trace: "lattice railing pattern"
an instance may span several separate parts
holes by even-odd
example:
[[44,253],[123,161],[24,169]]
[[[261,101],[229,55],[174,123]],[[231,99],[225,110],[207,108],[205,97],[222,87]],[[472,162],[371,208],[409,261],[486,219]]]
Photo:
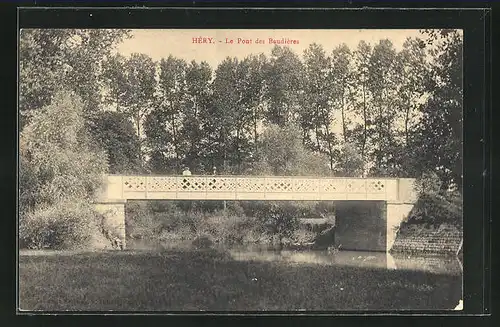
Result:
[[320,185],[316,179],[294,179],[293,182],[294,182],[293,189],[294,192],[299,192],[315,193],[319,191]]
[[182,178],[178,184],[179,186],[178,191],[206,191],[207,179],[203,177],[185,177],[187,178]]
[[146,191],[146,179],[145,177],[133,176],[125,176],[123,182],[124,191]]
[[334,193],[339,192],[344,192],[345,190],[345,181],[341,179],[323,179],[325,180],[320,180],[320,191],[323,192],[330,192]]
[[207,191],[228,191],[232,192],[236,190],[237,188],[237,180],[233,178],[229,178],[221,177],[219,178],[208,178],[207,189]]
[[386,192],[386,182],[382,179],[331,178],[304,178],[282,177],[251,177],[209,176],[123,176],[123,188],[124,192],[236,192],[260,193],[264,192],[279,193],[357,193],[382,194]]
[[147,186],[148,191],[167,192],[173,192],[177,191],[177,178],[175,177],[159,177],[153,176],[155,177],[147,177],[148,181]]
[[265,179],[261,178],[249,178],[243,177],[237,179],[237,186],[238,190],[247,190],[247,192],[264,192],[266,189],[266,183]]
[[279,193],[288,192],[293,192],[293,184],[291,179],[283,178],[266,178],[266,184],[265,182],[266,191],[269,192],[281,192]]

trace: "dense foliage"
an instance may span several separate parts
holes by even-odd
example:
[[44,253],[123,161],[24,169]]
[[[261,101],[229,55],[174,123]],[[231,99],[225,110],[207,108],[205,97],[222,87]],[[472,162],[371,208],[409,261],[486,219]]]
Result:
[[87,121],[88,129],[94,140],[106,151],[109,167],[109,173],[136,173],[141,171],[139,140],[132,123],[123,113],[116,112],[104,111],[95,114],[92,118]]
[[20,33],[19,48],[20,70],[19,69],[20,89],[19,105],[22,121],[30,117],[26,115],[31,111],[37,110],[50,103],[54,94],[63,86],[75,92],[83,101],[85,113],[89,113],[102,109],[101,102],[100,85],[102,81],[101,63],[110,53],[114,45],[128,36],[128,31],[118,29],[114,30],[98,29],[22,29]]
[[333,216],[334,209],[332,203],[308,201],[227,201],[225,209],[221,201],[157,201],[153,202],[131,201],[126,205],[127,235],[132,239],[145,239],[150,241],[187,240],[192,240],[198,237],[207,237],[214,242],[229,245],[254,244],[278,245],[314,240],[316,233],[309,233],[303,228],[299,228],[299,218],[322,217]]
[[29,211],[43,205],[53,205],[59,202],[70,198],[92,200],[95,194],[95,190],[102,184],[102,174],[108,172],[104,153],[94,146],[87,132],[82,112],[83,104],[75,94],[64,92],[60,92],[55,95],[51,103],[40,110],[33,112],[29,123],[20,134],[21,149],[20,154],[20,183],[22,211]]
[[411,224],[424,224],[436,226],[440,226],[442,224],[454,225],[458,227],[462,226],[463,212],[462,207],[462,203],[460,200],[437,194],[425,194],[420,197],[409,215],[407,222]]
[[419,197],[408,217],[406,223],[411,225],[416,224],[421,224],[437,226],[445,224],[461,227],[463,223],[463,200],[461,194],[455,190],[443,190],[441,186],[443,183],[435,172],[425,172],[420,178],[416,180],[416,188],[419,193]]
[[83,113],[83,104],[75,94],[66,92],[55,93],[50,104],[33,113],[30,120],[21,133],[20,138],[21,147],[20,156],[20,241],[27,246],[43,247],[48,246],[57,247],[70,244],[78,245],[78,240],[90,240],[90,236],[96,231],[100,222],[91,208],[90,204],[102,182],[102,176],[108,171],[104,154],[93,145],[85,127]]

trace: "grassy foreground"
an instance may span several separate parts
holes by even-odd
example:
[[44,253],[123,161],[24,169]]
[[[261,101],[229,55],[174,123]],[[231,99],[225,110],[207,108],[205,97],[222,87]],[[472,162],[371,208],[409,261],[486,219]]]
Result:
[[268,262],[246,262],[232,260],[229,255],[211,250],[171,250],[162,252],[135,252],[131,251],[70,254],[20,255],[19,285],[20,309],[25,310],[114,310],[165,311],[204,310],[208,311],[291,310],[385,310],[402,309],[429,310],[454,308],[461,296],[461,277],[409,271],[391,271],[380,269],[312,265],[308,266]]

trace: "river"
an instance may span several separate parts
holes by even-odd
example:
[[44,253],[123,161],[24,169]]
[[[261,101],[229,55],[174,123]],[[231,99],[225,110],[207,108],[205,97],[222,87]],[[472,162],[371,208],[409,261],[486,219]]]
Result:
[[[351,251],[339,251],[332,253],[321,250],[275,250],[260,246],[240,246],[228,247],[218,246],[223,250],[228,251],[233,259],[239,261],[263,261],[285,263],[300,265],[317,265],[342,266],[385,269],[396,270],[421,271],[444,275],[459,276],[463,276],[463,265],[459,258],[453,256],[449,257],[444,256],[403,254],[391,254],[383,252]],[[145,251],[172,248],[191,248],[192,246],[189,241],[172,244],[163,244],[153,243],[142,240],[128,241],[127,248],[131,250]]]

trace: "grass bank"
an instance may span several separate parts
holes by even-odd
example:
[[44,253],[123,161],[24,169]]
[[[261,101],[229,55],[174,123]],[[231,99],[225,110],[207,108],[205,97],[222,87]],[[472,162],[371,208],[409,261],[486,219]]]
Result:
[[153,311],[200,310],[215,311],[232,310],[237,311],[260,310],[365,310],[413,309],[424,310],[453,308],[461,297],[461,277],[409,271],[314,265],[296,265],[270,262],[244,261],[235,261],[227,254],[210,250],[171,250],[160,252],[138,252],[130,251],[63,254],[65,253],[26,255],[20,255],[20,308],[27,310],[132,310]]

